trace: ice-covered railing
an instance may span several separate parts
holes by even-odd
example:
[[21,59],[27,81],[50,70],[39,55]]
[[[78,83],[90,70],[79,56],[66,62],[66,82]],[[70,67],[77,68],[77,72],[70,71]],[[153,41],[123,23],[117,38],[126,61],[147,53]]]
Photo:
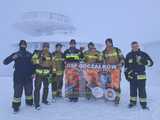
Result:
[[33,36],[51,35],[59,33],[67,34],[70,33],[74,33],[75,29],[75,28],[72,24],[70,18],[64,15],[56,13],[45,11],[34,11],[30,12],[27,12],[22,15],[14,25],[14,27],[21,31],[30,35]]

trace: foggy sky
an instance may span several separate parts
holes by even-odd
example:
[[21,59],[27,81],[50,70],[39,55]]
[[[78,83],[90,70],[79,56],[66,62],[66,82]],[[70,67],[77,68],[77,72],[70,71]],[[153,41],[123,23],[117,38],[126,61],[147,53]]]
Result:
[[[56,40],[60,39],[64,39],[69,41],[70,38],[74,38],[80,41],[94,41],[98,42],[103,43],[106,38],[112,37],[116,45],[120,47],[124,51],[131,49],[129,45],[131,41],[136,40],[142,43],[154,41],[159,41],[160,29],[159,31],[160,25],[160,17],[159,13],[160,9],[160,0],[132,0],[134,1],[129,0],[1,0],[0,9],[0,13],[1,17],[0,22],[1,31],[0,29],[1,40],[0,49],[2,52],[0,56],[1,60],[12,52],[13,52],[13,49],[9,49],[13,43],[17,43],[21,39],[26,39],[32,41],[40,38],[33,37],[18,31],[12,27],[17,20],[24,12],[37,11],[49,11],[63,14],[70,17],[74,26],[78,29],[74,35],[65,35],[67,36],[62,35],[50,36],[51,39]],[[44,38],[42,36],[41,39],[45,39],[45,35]]]

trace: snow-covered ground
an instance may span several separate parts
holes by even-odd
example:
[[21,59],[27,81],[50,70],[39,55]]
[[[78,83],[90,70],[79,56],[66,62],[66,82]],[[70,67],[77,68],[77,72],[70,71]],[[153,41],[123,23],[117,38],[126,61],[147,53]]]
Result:
[[[5,0],[3,1],[1,0],[1,5],[0,9],[1,15],[0,25],[2,29],[1,30],[1,42],[0,51],[2,51],[0,55],[0,76],[6,76],[11,75],[12,68],[13,64],[8,66],[2,65],[2,60],[16,49],[12,45],[19,42],[20,39],[26,39],[28,42],[32,41],[49,40],[58,41],[63,40],[68,41],[72,38],[74,38],[78,41],[84,42],[89,41],[104,43],[104,40],[109,37],[112,37],[116,44],[115,45],[121,48],[123,52],[129,51],[129,45],[132,40],[137,40],[141,43],[151,42],[159,40],[160,17],[159,16],[160,6],[159,8],[160,0],[136,0],[130,1],[124,0],[118,1],[101,0],[101,2],[94,0],[69,0],[71,1],[63,0],[25,0]],[[70,120],[138,120],[160,120],[160,93],[159,95],[160,87],[160,82],[159,78],[160,74],[159,70],[160,66],[159,61],[159,56],[158,52],[160,47],[160,42],[152,44],[145,45],[145,51],[149,52],[155,63],[154,67],[149,69],[148,74],[147,88],[148,96],[148,104],[151,110],[149,111],[145,111],[141,110],[140,106],[130,110],[127,107],[129,99],[129,85],[125,79],[122,80],[122,97],[120,105],[116,107],[111,103],[107,103],[102,100],[92,101],[90,102],[82,99],[77,103],[70,103],[64,100],[60,100],[53,104],[49,106],[42,106],[42,110],[35,112],[33,108],[25,106],[24,101],[24,95],[23,98],[23,102],[20,113],[15,115],[12,114],[11,104],[13,92],[13,85],[11,77],[0,77],[0,120]],[[20,16],[25,12],[30,12],[35,11],[49,11],[54,12],[61,13],[68,16],[72,18],[73,23],[77,30],[75,34],[67,36],[68,35],[59,35],[35,37],[28,35],[13,29],[13,24],[15,24]],[[7,10],[4,15],[4,9],[5,11],[7,7]]]
[[[80,100],[78,103],[71,103],[63,99],[58,100],[57,102],[52,104],[49,106],[41,105],[42,109],[39,111],[34,111],[34,108],[29,107],[24,104],[24,95],[22,102],[21,111],[17,114],[16,115],[12,114],[11,101],[12,101],[13,89],[12,85],[13,87],[12,77],[0,77],[1,84],[0,85],[0,118],[3,118],[3,120],[108,120],[159,120],[160,118],[160,97],[159,90],[160,92],[159,68],[160,64],[159,63],[159,55],[158,57],[157,52],[159,49],[159,45],[157,42],[156,44],[148,46],[144,45],[144,50],[147,51],[152,58],[155,63],[153,67],[148,69],[147,73],[148,77],[147,83],[148,103],[149,108],[150,106],[150,111],[146,111],[142,110],[139,104],[135,108],[131,109],[128,109],[127,107],[129,100],[129,83],[124,79],[124,75],[122,78],[121,87],[122,89],[121,102],[119,106],[115,106],[114,104],[110,102],[106,102],[103,100],[96,100],[88,101],[82,98]],[[49,98],[50,100],[51,98],[51,93],[50,91]],[[8,70],[13,68],[11,67],[7,67]]]
[[[12,98],[13,89],[12,88],[12,78],[10,77],[0,77],[1,84],[0,85],[0,115],[3,120],[106,120],[104,119],[113,120],[159,120],[160,116],[160,97],[159,93],[160,89],[160,82],[157,77],[155,80],[156,76],[152,76],[152,74],[151,69],[148,73],[149,78],[147,84],[148,100],[148,104],[151,110],[149,111],[142,110],[139,104],[135,108],[131,109],[128,109],[127,107],[129,99],[129,86],[128,82],[123,79],[122,82],[122,95],[121,102],[119,106],[115,106],[112,102],[106,102],[103,100],[98,100],[88,101],[82,98],[80,100],[78,103],[71,103],[65,100],[61,99],[54,103],[48,106],[42,105],[42,109],[39,111],[34,111],[34,109],[30,107],[27,107],[24,103],[24,96],[23,99],[23,103],[21,107],[21,111],[17,114],[16,115],[12,114],[11,104]],[[51,94],[50,93],[49,98],[50,99],[51,98]]]

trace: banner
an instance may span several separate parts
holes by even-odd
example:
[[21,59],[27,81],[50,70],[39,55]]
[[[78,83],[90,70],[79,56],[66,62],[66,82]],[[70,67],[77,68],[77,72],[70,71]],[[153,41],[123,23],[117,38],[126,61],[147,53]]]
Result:
[[[116,72],[121,70],[119,70],[116,65],[112,65],[97,63],[93,64],[79,63],[69,63],[65,65],[64,80],[63,93],[64,97],[68,97],[68,95],[83,96],[89,95],[94,97],[97,98],[101,98],[103,97],[107,99],[106,95],[107,89],[112,89],[112,92],[120,86],[120,72]],[[111,97],[109,93],[108,98]],[[114,98],[115,96],[113,95],[112,97]],[[111,98],[110,100],[112,100]]]

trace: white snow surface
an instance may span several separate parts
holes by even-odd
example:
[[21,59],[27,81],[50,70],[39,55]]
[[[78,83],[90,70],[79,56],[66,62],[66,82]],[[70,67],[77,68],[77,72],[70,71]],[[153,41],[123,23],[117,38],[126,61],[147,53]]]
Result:
[[[26,106],[24,102],[24,94],[22,98],[22,103],[19,114],[13,114],[11,106],[12,97],[13,93],[13,90],[12,85],[13,87],[12,78],[10,77],[0,77],[1,84],[0,85],[0,97],[1,95],[0,104],[0,115],[3,120],[159,120],[160,116],[160,98],[159,94],[160,88],[159,89],[160,83],[160,82],[156,76],[152,76],[152,69],[149,69],[148,74],[147,88],[148,96],[148,106],[150,107],[150,111],[144,110],[142,110],[139,104],[134,108],[129,110],[127,106],[129,102],[129,85],[127,81],[123,78],[121,86],[122,90],[121,98],[121,102],[119,106],[115,106],[112,102],[107,102],[102,99],[88,101],[81,97],[78,103],[71,103],[69,102],[65,99],[58,99],[56,103],[52,103],[52,104],[48,106],[44,105],[41,105],[41,110],[39,111],[35,111],[34,108]],[[49,95],[49,101],[51,98],[51,91]]]

